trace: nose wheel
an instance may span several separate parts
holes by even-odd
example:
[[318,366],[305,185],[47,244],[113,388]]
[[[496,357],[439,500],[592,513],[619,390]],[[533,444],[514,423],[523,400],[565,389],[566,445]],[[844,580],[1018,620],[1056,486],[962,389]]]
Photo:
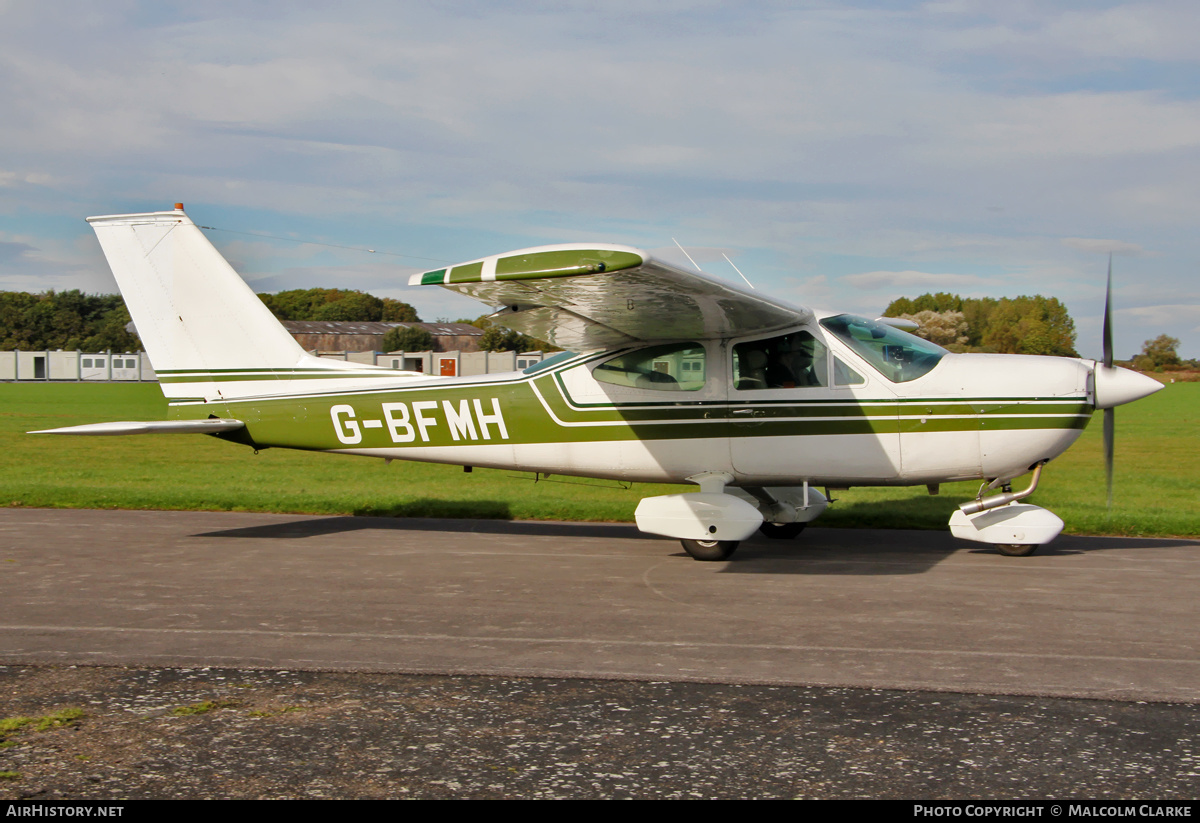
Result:
[[694,559],[700,561],[720,561],[728,559],[734,552],[739,545],[739,541],[697,540],[682,539],[681,543],[686,552]]
[[995,547],[1001,555],[1013,557],[1026,557],[1034,554],[1039,547],[1039,544],[995,544]]
[[764,522],[759,528],[759,532],[764,536],[771,539],[794,539],[802,532],[807,524],[803,522],[781,523]]

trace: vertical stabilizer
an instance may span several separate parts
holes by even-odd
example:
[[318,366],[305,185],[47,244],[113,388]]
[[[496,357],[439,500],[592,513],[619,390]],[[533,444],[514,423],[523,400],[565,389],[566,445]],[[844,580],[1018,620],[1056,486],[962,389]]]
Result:
[[180,206],[176,210],[143,214],[102,216],[86,218],[94,229],[155,370],[161,373],[202,372],[236,369],[293,369],[310,358],[188,217]]

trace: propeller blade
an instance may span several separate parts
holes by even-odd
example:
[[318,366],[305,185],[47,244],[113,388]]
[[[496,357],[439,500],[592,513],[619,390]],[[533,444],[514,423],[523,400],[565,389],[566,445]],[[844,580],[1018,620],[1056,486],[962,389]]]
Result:
[[[1110,511],[1112,504],[1115,432],[1115,408],[1109,406],[1105,411],[1103,426],[1104,447],[1107,488],[1107,506]],[[1112,254],[1110,250],[1108,265],[1103,327],[1103,365],[1106,370],[1111,370],[1113,365],[1112,316],[1111,306],[1112,300]]]
[[1105,368],[1112,368],[1113,362],[1113,354],[1111,297],[1112,283],[1112,252],[1109,256],[1103,328],[1103,364]]
[[1104,412],[1103,431],[1106,474],[1107,480],[1107,506],[1111,511],[1113,496],[1114,443],[1115,437],[1115,408],[1107,408]]

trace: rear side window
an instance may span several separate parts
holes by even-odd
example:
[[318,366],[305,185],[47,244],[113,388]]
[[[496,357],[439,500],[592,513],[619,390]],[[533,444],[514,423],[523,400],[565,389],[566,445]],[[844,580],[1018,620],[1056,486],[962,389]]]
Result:
[[663,391],[696,391],[703,388],[706,380],[706,355],[703,345],[693,343],[670,344],[641,349],[616,356],[596,366],[592,373],[597,381],[625,387]]

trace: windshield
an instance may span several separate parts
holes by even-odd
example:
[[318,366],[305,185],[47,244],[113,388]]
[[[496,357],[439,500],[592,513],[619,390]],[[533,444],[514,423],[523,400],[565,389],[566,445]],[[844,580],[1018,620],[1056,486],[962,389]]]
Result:
[[940,346],[895,328],[866,318],[849,315],[839,315],[820,320],[821,325],[849,346],[888,379],[894,382],[907,382],[928,374],[948,352]]

